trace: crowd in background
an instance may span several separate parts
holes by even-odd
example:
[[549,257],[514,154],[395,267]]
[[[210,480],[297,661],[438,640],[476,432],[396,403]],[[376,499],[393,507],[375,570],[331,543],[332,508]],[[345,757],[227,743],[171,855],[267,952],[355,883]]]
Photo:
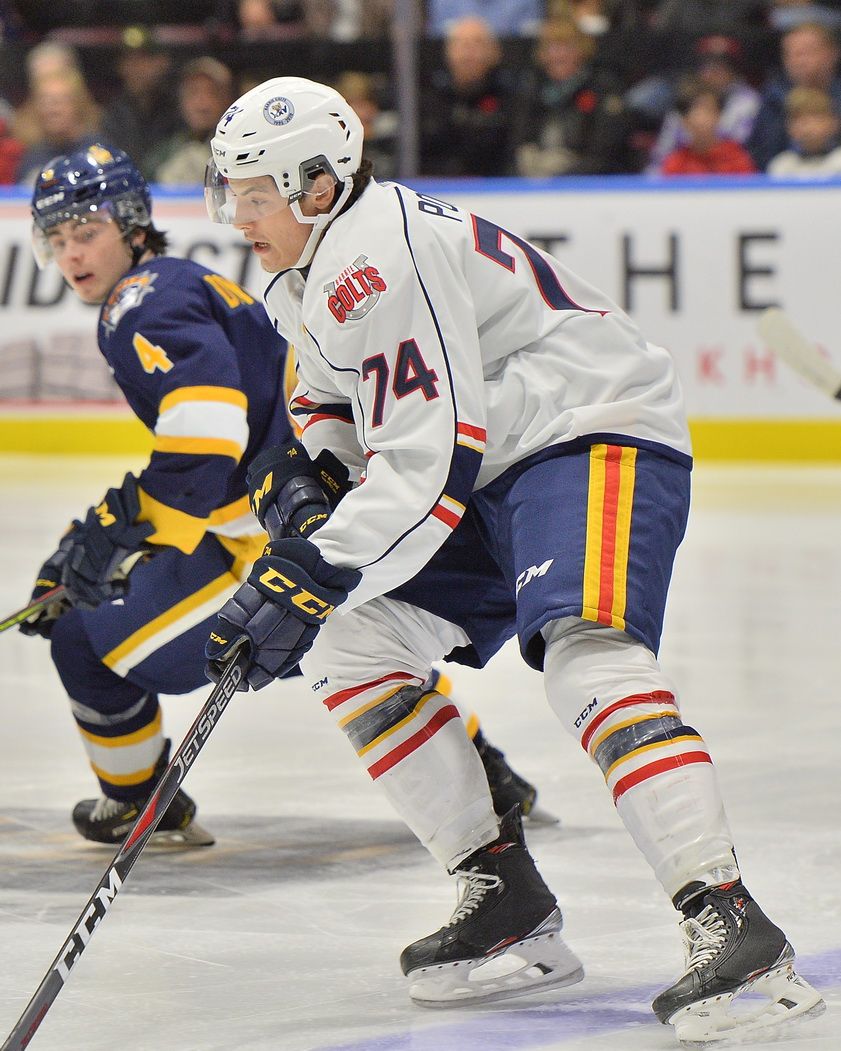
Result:
[[[841,0],[428,0],[416,2],[417,21],[424,40],[435,44],[436,61],[421,70],[418,111],[420,175],[452,177],[599,175],[642,172],[664,176],[761,173],[788,178],[819,178],[841,173]],[[397,0],[221,0],[175,5],[147,0],[144,10],[160,19],[203,16],[199,29],[214,46],[186,57],[155,24],[118,25],[113,78],[97,78],[90,43],[107,11],[135,15],[134,0],[74,0],[72,20],[64,0],[45,5],[19,0],[0,0],[1,59],[12,53],[20,66],[16,77],[4,76],[0,105],[0,183],[29,185],[52,157],[100,141],[128,150],[151,181],[166,185],[197,185],[203,180],[210,136],[221,113],[245,89],[285,70],[271,65],[265,49],[275,41],[359,42],[368,67],[312,77],[331,81],[360,114],[365,130],[367,152],[380,179],[400,174],[397,115],[389,37]],[[676,57],[648,56],[636,63],[628,45],[648,31],[679,40]],[[251,69],[225,61],[235,40],[240,55],[260,46],[261,61]],[[771,42],[763,62],[749,46],[757,32]]]

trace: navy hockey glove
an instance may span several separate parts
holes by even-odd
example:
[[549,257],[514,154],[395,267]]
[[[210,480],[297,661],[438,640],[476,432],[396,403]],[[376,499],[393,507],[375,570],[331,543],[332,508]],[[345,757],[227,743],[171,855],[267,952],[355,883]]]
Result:
[[[292,670],[310,648],[323,622],[361,580],[361,574],[355,570],[336,567],[324,560],[314,544],[299,537],[273,541],[267,544],[264,553],[254,564],[247,580],[225,604],[215,619],[205,651],[208,662],[205,672],[211,680],[217,681],[239,640],[246,635],[251,646],[251,664],[247,673],[247,684],[257,690]],[[244,681],[239,688],[247,689]]]
[[292,440],[284,445],[270,448],[260,453],[248,467],[247,480],[251,509],[272,539],[300,536],[306,537],[326,522],[331,512],[350,488],[348,469],[328,450],[323,450],[314,462],[300,441]]
[[[62,538],[56,552],[47,559],[40,569],[29,602],[36,601],[61,583],[62,570],[74,541],[81,528],[81,523],[75,519],[70,528]],[[50,638],[55,621],[71,607],[65,593],[30,617],[19,625],[20,631],[27,636],[39,635],[45,638]]]
[[155,530],[151,523],[139,523],[135,521],[140,511],[136,479],[128,473],[119,489],[109,489],[103,501],[96,508],[90,508],[67,554],[62,573],[62,581],[73,606],[83,609],[93,609],[101,604],[124,596],[128,589],[128,581],[121,567],[129,557],[148,550],[142,542]]

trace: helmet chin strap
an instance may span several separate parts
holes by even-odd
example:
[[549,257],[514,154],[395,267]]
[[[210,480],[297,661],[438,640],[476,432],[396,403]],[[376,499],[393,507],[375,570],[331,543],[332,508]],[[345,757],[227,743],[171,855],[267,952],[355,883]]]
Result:
[[337,215],[352,192],[353,184],[352,177],[348,176],[343,181],[341,192],[337,196],[329,212],[325,213],[320,213],[314,216],[307,216],[302,213],[299,200],[294,201],[290,206],[298,222],[304,225],[309,225],[313,228],[298,260],[292,265],[292,269],[300,269],[307,266],[311,261],[317,246],[325,230]]

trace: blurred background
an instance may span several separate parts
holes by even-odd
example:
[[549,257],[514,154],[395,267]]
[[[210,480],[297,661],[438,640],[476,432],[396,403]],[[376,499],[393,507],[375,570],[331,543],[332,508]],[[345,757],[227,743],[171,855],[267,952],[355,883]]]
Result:
[[330,83],[344,94],[364,121],[367,153],[379,179],[397,178],[479,212],[541,245],[605,290],[640,322],[648,338],[669,347],[681,369],[699,457],[841,461],[841,414],[835,405],[777,363],[756,336],[755,319],[767,306],[782,306],[836,362],[839,207],[841,164],[841,0],[189,0],[0,0],[0,451],[68,451],[138,449],[143,435],[128,417],[95,344],[95,313],[75,301],[54,271],[37,272],[28,249],[28,188],[51,157],[99,141],[127,150],[155,187],[156,220],[170,231],[176,254],[188,255],[259,291],[261,273],[236,236],[205,221],[200,194],[210,135],[221,113],[244,90],[274,75],[300,75]]

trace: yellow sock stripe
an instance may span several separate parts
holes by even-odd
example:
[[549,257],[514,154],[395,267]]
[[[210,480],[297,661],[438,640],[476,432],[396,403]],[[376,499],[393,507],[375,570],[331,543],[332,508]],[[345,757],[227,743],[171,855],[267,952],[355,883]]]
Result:
[[611,725],[590,742],[588,750],[590,755],[594,757],[596,748],[615,732],[617,731],[642,722],[665,717],[680,717],[676,708],[653,712],[649,714],[642,715]]
[[89,764],[97,777],[116,785],[127,786],[141,783],[150,779],[153,775],[155,771],[155,766],[153,765],[143,770],[137,771],[130,774],[113,774],[104,770],[92,762]]
[[361,757],[408,724],[419,715],[431,698],[441,696],[435,691],[431,691],[423,696],[412,712],[402,720],[391,727],[385,732],[358,751],[357,754]]
[[210,601],[213,597],[231,587],[238,579],[230,572],[226,572],[212,581],[196,592],[180,601],[136,631],[101,659],[107,667],[112,668],[145,641],[204,603]]
[[453,686],[451,679],[445,674],[439,671],[438,673],[438,677],[435,683],[435,689],[445,697],[452,698]]
[[218,402],[238,406],[247,412],[248,400],[245,394],[240,390],[233,388],[206,385],[181,387],[168,393],[161,399],[158,411],[159,415],[179,404],[187,402]]
[[153,444],[153,452],[177,454],[198,455],[216,455],[230,457],[238,464],[242,457],[244,450],[238,442],[226,439],[188,437],[165,435],[156,435]]
[[139,743],[159,734],[162,726],[162,713],[159,709],[153,721],[146,726],[134,732],[116,737],[105,737],[97,735],[79,727],[80,734],[87,740],[96,745],[108,748],[116,748],[125,747]]
[[338,726],[343,728],[360,716],[373,708],[387,700],[403,689],[406,684],[402,683],[361,706],[349,714],[339,721]]
[[470,713],[469,717],[466,723],[466,730],[471,740],[475,738],[480,728],[480,722],[476,713]]
[[629,760],[637,757],[647,752],[663,748],[675,744],[688,741],[697,741],[704,742],[700,735],[694,734],[687,734],[661,741],[638,747],[615,761],[608,769],[605,773],[606,781],[616,769]]
[[602,551],[602,536],[606,466],[605,457],[607,446],[603,444],[596,444],[590,451],[590,475],[589,479],[582,606],[582,619],[598,621]]

